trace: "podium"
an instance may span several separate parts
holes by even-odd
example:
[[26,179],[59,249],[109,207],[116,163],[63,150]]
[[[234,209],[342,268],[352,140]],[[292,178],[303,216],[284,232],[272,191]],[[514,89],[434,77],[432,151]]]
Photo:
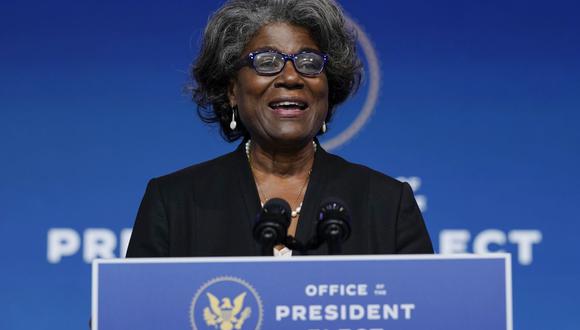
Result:
[[139,329],[208,329],[231,330],[235,329],[374,330],[400,329],[459,330],[512,330],[511,255],[498,253],[487,255],[390,255],[354,256],[311,256],[284,258],[258,257],[127,259],[95,260],[92,266],[92,310],[93,330]]

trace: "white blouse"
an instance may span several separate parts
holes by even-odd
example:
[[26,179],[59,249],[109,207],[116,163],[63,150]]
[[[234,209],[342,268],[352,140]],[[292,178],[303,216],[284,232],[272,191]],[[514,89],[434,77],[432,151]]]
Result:
[[275,248],[273,249],[274,251],[274,257],[291,257],[292,255],[292,250],[286,247],[285,247],[280,250],[279,250]]

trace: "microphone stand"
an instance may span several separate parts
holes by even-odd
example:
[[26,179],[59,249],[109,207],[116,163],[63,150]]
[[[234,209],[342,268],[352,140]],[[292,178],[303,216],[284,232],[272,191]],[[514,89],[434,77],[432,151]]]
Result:
[[300,252],[301,255],[307,255],[308,247],[294,237],[290,235],[288,235],[284,241],[284,245],[291,250]]
[[338,255],[342,253],[343,233],[343,229],[338,225],[334,224],[330,224],[325,228],[324,232],[324,236],[326,241],[328,245],[328,251],[329,255]]
[[278,236],[276,232],[273,228],[265,228],[260,232],[260,236],[258,240],[261,246],[261,255],[264,256],[273,256],[273,250],[277,240],[277,236]]

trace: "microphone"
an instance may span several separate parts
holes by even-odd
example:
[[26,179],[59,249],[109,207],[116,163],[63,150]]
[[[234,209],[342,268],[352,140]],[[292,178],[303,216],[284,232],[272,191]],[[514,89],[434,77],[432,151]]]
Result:
[[342,243],[346,241],[349,237],[351,232],[350,221],[350,216],[344,202],[337,198],[327,198],[321,205],[319,209],[317,226],[316,230],[318,238],[328,243],[328,253],[331,255],[342,254]]
[[291,210],[289,204],[285,200],[278,198],[273,198],[267,201],[258,215],[257,220],[253,228],[253,238],[260,243],[262,247],[262,256],[273,256],[273,249],[275,245],[284,243],[287,236],[287,231],[290,224]]

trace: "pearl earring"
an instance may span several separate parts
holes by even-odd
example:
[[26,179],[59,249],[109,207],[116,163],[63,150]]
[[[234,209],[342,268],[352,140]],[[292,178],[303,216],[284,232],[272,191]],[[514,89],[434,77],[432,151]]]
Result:
[[327,129],[326,123],[324,120],[322,127],[322,133],[325,133]]
[[237,123],[235,119],[235,114],[236,106],[233,106],[232,109],[232,119],[230,123],[230,128],[232,131],[236,129],[237,125]]

